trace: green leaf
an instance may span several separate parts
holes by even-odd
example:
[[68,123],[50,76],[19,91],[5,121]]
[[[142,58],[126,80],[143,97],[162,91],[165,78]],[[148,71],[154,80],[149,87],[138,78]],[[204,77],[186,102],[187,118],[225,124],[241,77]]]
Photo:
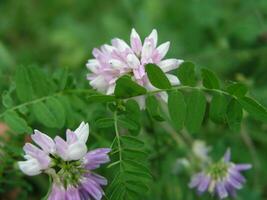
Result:
[[30,81],[32,85],[34,96],[35,97],[41,97],[46,96],[54,92],[55,92],[55,86],[53,82],[48,77],[41,69],[34,65],[27,67],[28,69]]
[[183,128],[186,114],[186,105],[183,94],[179,91],[173,91],[169,93],[168,100],[168,107],[170,116],[174,126],[177,130],[179,130]]
[[4,116],[4,120],[7,124],[14,132],[19,133],[31,133],[32,131],[32,129],[27,125],[26,121],[22,118],[14,111],[8,111]]
[[98,120],[97,120],[95,124],[96,126],[96,127],[100,128],[104,128],[111,127],[114,125],[114,119],[112,118],[102,118]]
[[227,90],[227,92],[235,96],[240,98],[246,95],[246,94],[248,90],[247,86],[245,84],[239,83],[233,83],[229,85],[226,90]]
[[92,102],[103,103],[109,102],[116,101],[116,100],[115,96],[107,95],[92,95],[87,98],[88,102]]
[[141,112],[138,104],[135,100],[131,99],[127,101],[125,105],[126,110],[125,117],[134,123],[135,129],[131,129],[129,130],[132,135],[138,135],[139,132],[141,128],[141,122],[140,124],[141,118]]
[[190,62],[183,62],[179,67],[177,70],[177,74],[178,78],[182,84],[182,85],[195,86],[196,84],[196,82],[195,67],[194,63]]
[[160,106],[158,101],[155,96],[148,96],[146,99],[146,108],[151,117],[158,121],[164,121],[164,116],[163,118],[162,110]]
[[228,105],[227,112],[227,122],[231,130],[236,131],[234,132],[239,132],[240,130],[242,118],[243,114],[241,105],[240,104],[237,100],[233,99],[232,99]]
[[20,100],[23,102],[31,100],[34,98],[34,92],[33,88],[32,83],[30,80],[30,76],[27,68],[23,66],[19,67],[17,67],[15,76],[16,92],[19,99]]
[[2,105],[3,103],[4,107],[9,108],[13,106],[14,105],[13,100],[11,97],[10,92],[8,91],[4,91],[2,94]]
[[228,102],[226,96],[222,94],[215,93],[210,104],[210,111],[209,113],[210,117],[214,122],[219,123],[224,122],[225,120],[227,110]]
[[139,128],[138,124],[134,121],[124,116],[119,116],[118,118],[118,122],[120,126],[130,130],[138,130]]
[[203,83],[204,87],[211,89],[220,89],[220,82],[218,78],[215,74],[215,73],[207,69],[203,69],[201,70],[202,74]]
[[123,76],[116,81],[115,91],[114,93],[117,98],[130,98],[130,97],[142,95],[146,93],[146,89],[130,79],[128,76]]
[[136,138],[131,136],[128,136],[124,135],[126,136],[121,136],[121,138],[120,138],[123,144],[124,145],[130,148],[143,148],[144,146],[144,142],[143,142]]
[[267,122],[267,111],[265,107],[264,107],[259,103],[255,100],[249,97],[245,97],[238,99],[238,100],[244,109],[252,116],[256,119],[257,119],[263,122]]
[[195,90],[191,92],[188,98],[186,98],[187,110],[187,112],[185,124],[189,132],[194,132],[198,131],[201,125],[205,114],[206,106],[206,101],[205,96],[203,92],[199,90]]
[[162,89],[166,89],[171,88],[171,84],[169,80],[166,76],[164,72],[158,66],[154,64],[147,64],[145,67],[147,74],[148,77],[152,85],[156,87],[157,88]]
[[60,101],[55,98],[49,98],[44,102],[40,102],[33,104],[32,109],[33,107],[33,112],[35,115],[37,120],[41,123],[47,127],[54,128],[61,128],[64,126],[65,122],[65,117],[66,119],[64,107]]

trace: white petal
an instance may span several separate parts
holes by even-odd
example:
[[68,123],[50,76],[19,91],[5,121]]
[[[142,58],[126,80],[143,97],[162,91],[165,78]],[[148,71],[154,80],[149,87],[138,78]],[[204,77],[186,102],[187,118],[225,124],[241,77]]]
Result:
[[166,74],[166,75],[169,80],[172,86],[173,85],[179,85],[180,83],[179,79],[174,75],[170,74]]
[[152,56],[153,50],[154,49],[153,45],[151,41],[146,39],[143,46],[141,55],[141,59],[143,63],[148,63]]
[[76,135],[78,139],[78,141],[85,143],[87,142],[89,134],[89,124],[87,123],[82,122],[79,126],[74,132]]
[[100,69],[100,64],[98,60],[96,59],[90,59],[90,61],[89,59],[86,65],[86,66],[91,72],[96,73],[97,73],[98,69],[99,67]]
[[67,160],[71,161],[72,160],[78,160],[84,157],[87,152],[87,148],[85,143],[80,142],[76,142],[76,143],[69,145],[68,150]]
[[111,59],[110,58],[109,63],[113,68],[118,69],[122,69],[126,67],[125,63],[122,62],[122,61],[115,59]]
[[162,44],[158,47],[157,46],[157,51],[160,56],[160,59],[164,58],[168,51],[169,50],[170,42],[166,42]]
[[156,29],[153,29],[149,36],[148,37],[148,38],[153,40],[153,47],[155,48],[157,46],[158,34]]
[[129,64],[130,68],[135,69],[139,68],[140,64],[140,62],[138,58],[133,54],[129,54],[128,53],[127,58],[128,66]]
[[161,97],[160,98],[165,102],[168,102],[168,96],[166,92],[161,92],[157,94]]
[[115,86],[115,84],[111,85],[110,85],[107,90],[106,94],[109,95],[110,95],[114,94]]
[[19,167],[22,172],[30,176],[32,176],[37,175],[41,173],[41,167],[39,163],[36,159],[32,158],[30,158],[26,161],[19,161],[18,164]]
[[105,53],[110,54],[116,49],[114,47],[110,45],[105,44],[101,46],[101,50]]
[[139,35],[134,28],[133,28],[131,32],[130,41],[132,50],[139,56],[141,52],[142,48],[142,43]]
[[182,60],[174,59],[165,59],[167,60],[162,60],[162,61],[158,63],[158,66],[164,71],[162,72],[167,72],[175,69],[179,67],[179,66],[182,62]]
[[98,76],[94,79],[91,81],[90,80],[90,85],[94,88],[95,88],[101,91],[102,92],[104,92],[106,89],[108,85],[103,76],[100,75]]
[[121,52],[125,51],[126,49],[130,49],[129,45],[124,41],[118,38],[113,38],[111,42],[114,47],[115,47]]

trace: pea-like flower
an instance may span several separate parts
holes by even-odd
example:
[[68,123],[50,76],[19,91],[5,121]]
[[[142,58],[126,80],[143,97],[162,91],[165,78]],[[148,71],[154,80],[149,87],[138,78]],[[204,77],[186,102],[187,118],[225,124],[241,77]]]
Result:
[[110,161],[108,154],[111,149],[107,148],[100,148],[87,152],[87,148],[86,143],[89,136],[89,124],[82,122],[78,128],[74,131],[68,130],[66,132],[66,141],[57,135],[54,140],[47,135],[37,130],[36,129],[31,137],[33,140],[39,147],[29,143],[26,143],[24,147],[26,161],[17,162],[22,172],[30,176],[38,175],[43,172],[50,175],[53,180],[51,191],[48,198],[50,200],[62,200],[77,199],[75,200],[91,199],[100,200],[104,194],[102,186],[107,185],[107,180],[103,177],[92,171],[100,167],[100,165]]
[[[132,79],[149,90],[153,90],[155,89],[149,81],[145,69],[145,65],[149,63],[157,64],[165,73],[177,68],[184,61],[177,59],[163,59],[167,53],[171,42],[165,42],[157,47],[158,39],[157,31],[154,29],[149,36],[145,38],[144,42],[143,44],[138,33],[132,28],[130,39],[130,46],[124,41],[118,38],[112,39],[111,45],[105,44],[100,47],[100,49],[94,48],[92,54],[93,52],[94,59],[90,59],[86,65],[91,72],[87,77],[91,86],[101,92],[108,94],[113,94],[116,80],[123,75],[130,75]],[[166,74],[172,85],[176,85],[180,82],[177,77],[171,74]]]
[[236,191],[242,188],[246,180],[242,175],[241,172],[249,169],[252,167],[251,164],[236,164],[230,161],[231,153],[228,149],[224,156],[219,162],[210,164],[207,169],[193,176],[189,185],[190,188],[195,188],[200,195],[207,191],[211,193],[212,195],[216,195],[219,199],[223,199],[229,197],[236,197]]

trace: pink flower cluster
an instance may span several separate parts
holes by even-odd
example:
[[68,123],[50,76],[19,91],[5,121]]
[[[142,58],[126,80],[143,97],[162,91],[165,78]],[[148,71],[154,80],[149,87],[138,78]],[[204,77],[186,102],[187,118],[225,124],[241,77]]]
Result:
[[[157,31],[154,29],[149,36],[145,38],[144,42],[143,44],[136,30],[132,29],[129,46],[123,39],[115,38],[111,40],[111,45],[105,44],[100,47],[100,49],[94,48],[93,53],[94,59],[90,59],[86,65],[91,72],[88,74],[87,78],[90,82],[91,86],[99,91],[108,94],[106,95],[113,94],[116,80],[123,75],[130,75],[132,79],[149,90],[153,90],[155,89],[148,80],[145,70],[145,65],[149,63],[157,64],[164,72],[168,72],[178,67],[183,61],[175,58],[163,60],[168,51],[171,42],[165,42],[157,47],[158,39]],[[172,85],[176,85],[180,82],[177,77],[171,74],[166,74]]]

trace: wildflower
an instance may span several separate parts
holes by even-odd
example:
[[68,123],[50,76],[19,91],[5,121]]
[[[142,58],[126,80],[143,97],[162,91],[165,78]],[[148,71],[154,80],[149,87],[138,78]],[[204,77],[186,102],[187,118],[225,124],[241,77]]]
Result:
[[241,172],[247,170],[251,168],[251,164],[235,164],[230,161],[230,150],[227,150],[224,156],[219,162],[211,164],[206,170],[197,174],[193,176],[189,185],[190,188],[196,188],[198,193],[201,194],[207,191],[214,195],[218,196],[220,200],[229,197],[236,197],[236,190],[241,189],[246,180],[241,174]]
[[[157,64],[164,72],[168,72],[172,70],[177,68],[183,61],[178,59],[167,59],[163,60],[168,51],[171,42],[166,42],[162,44],[157,47],[157,43],[158,37],[157,31],[154,29],[148,37],[146,37],[143,44],[137,32],[132,28],[130,39],[130,46],[124,41],[118,38],[112,39],[111,45],[105,44],[100,47],[100,49],[95,48],[92,53],[95,58],[88,60],[87,67],[91,72],[87,77],[90,82],[91,86],[99,91],[108,94],[106,95],[113,94],[115,87],[115,83],[117,79],[123,75],[130,75],[132,79],[149,90],[153,90],[155,89],[149,81],[146,74],[145,69],[145,65],[149,63]],[[166,74],[172,85],[176,85],[180,83],[177,77],[171,74]]]
[[32,136],[33,141],[41,148],[29,143],[25,144],[24,148],[26,161],[20,161],[18,164],[20,169],[26,174],[31,176],[39,174],[43,172],[51,176],[53,180],[51,191],[48,198],[50,200],[86,199],[91,199],[100,200],[104,194],[102,186],[107,185],[107,180],[103,177],[92,171],[100,167],[100,165],[110,161],[108,154],[111,150],[108,148],[100,148],[87,152],[87,148],[86,143],[89,136],[89,124],[82,122],[78,128],[74,131],[68,130],[66,132],[66,141],[57,135],[54,140],[47,135],[36,130]]

